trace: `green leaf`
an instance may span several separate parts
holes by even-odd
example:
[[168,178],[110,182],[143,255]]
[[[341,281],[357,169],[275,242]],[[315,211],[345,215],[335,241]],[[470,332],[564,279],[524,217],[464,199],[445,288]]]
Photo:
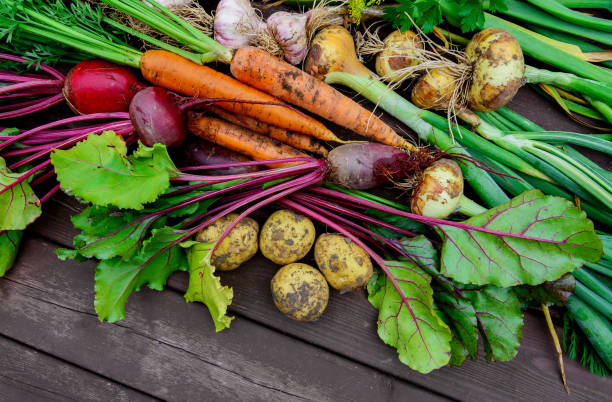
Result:
[[0,277],[2,277],[12,266],[16,258],[23,235],[23,231],[5,231],[0,231]]
[[175,270],[187,270],[187,263],[184,251],[181,247],[175,245],[164,251],[160,251],[174,243],[186,233],[173,228],[166,227],[152,231],[152,236],[144,242],[142,250],[131,261],[125,261],[119,257],[102,261],[97,266],[95,276],[95,299],[94,303],[95,309],[101,321],[114,322],[125,318],[125,305],[131,292],[139,290],[141,286],[147,284],[149,288],[156,290],[162,290],[168,278]]
[[214,322],[215,326],[217,332],[229,327],[233,317],[227,316],[227,308],[231,304],[233,296],[233,291],[230,287],[222,286],[219,278],[214,275],[215,267],[211,265],[210,261],[214,244],[204,243],[199,243],[192,246],[188,253],[189,279],[189,285],[185,295],[186,302],[201,302],[206,305]]
[[394,28],[398,28],[403,32],[412,28],[413,20],[421,29],[425,33],[430,33],[435,25],[439,24],[443,21],[442,14],[442,10],[437,0],[398,0],[399,5],[387,7],[383,8],[383,18],[391,22]]
[[[24,229],[41,215],[41,205],[40,201],[28,183],[23,181],[0,194],[0,230],[20,230]],[[6,167],[6,163],[4,159],[0,157],[0,190],[4,190],[9,185],[17,181],[22,174],[12,172]]]
[[477,319],[479,332],[482,336],[487,361],[509,361],[516,355],[522,336],[523,316],[518,298],[512,289],[488,286],[482,289],[472,290],[463,290],[463,295],[472,303]]
[[368,284],[369,302],[379,310],[378,321],[378,335],[387,344],[396,348],[398,352],[400,361],[419,372],[426,373],[443,366],[449,362],[451,349],[450,343],[452,338],[450,330],[433,309],[433,291],[430,285],[431,277],[409,261],[387,261],[386,266],[389,276],[380,274]]
[[159,143],[150,148],[140,143],[138,149],[128,157],[126,145],[122,138],[111,132],[105,132],[99,135],[90,134],[87,139],[68,150],[54,150],[50,157],[62,189],[66,192],[99,206],[112,205],[121,208],[142,209],[144,204],[153,201],[169,187],[169,179],[179,173],[170,158],[165,147]]
[[545,282],[536,286],[531,286],[525,285],[514,288],[519,300],[528,306],[539,306],[542,304],[548,305],[553,304],[559,306],[563,306],[568,302],[569,298],[574,292],[576,284],[576,280],[572,274],[566,274],[555,281]]
[[462,344],[461,349],[457,344],[453,345],[454,350],[453,353],[460,351],[462,355],[464,349],[473,361],[478,357],[478,334],[476,313],[470,301],[459,297],[455,297],[447,292],[436,292],[436,304],[440,309],[446,319],[444,320],[452,330],[454,342]]
[[[373,209],[369,209],[364,212],[367,215],[402,229],[410,231],[414,233],[424,233],[428,230],[427,226],[419,222],[396,215],[391,214],[386,212]],[[395,231],[382,227],[370,224],[370,229],[376,233],[388,239],[400,239],[404,237],[404,235],[400,234]]]
[[453,336],[451,343],[451,358],[449,362],[449,366],[461,366],[465,360],[469,356],[469,352],[466,347],[457,337]]
[[148,230],[157,217],[150,217],[130,226],[126,226],[140,218],[138,213],[131,211],[110,209],[106,207],[94,206],[89,206],[79,214],[72,217],[71,219],[75,228],[82,232],[75,236],[73,243],[76,251],[83,256],[90,258],[94,257],[103,260],[119,256],[128,261],[138,253]]
[[[526,284],[535,285],[548,281],[553,281],[585,263],[598,261],[602,253],[602,243],[593,230],[593,223],[569,201],[559,197],[546,196],[537,190],[529,190],[511,200],[463,222],[465,224],[481,227],[499,233],[491,234],[445,224],[435,224],[436,230],[443,240],[440,272],[460,283],[484,285],[489,284],[504,287]],[[520,237],[504,236],[501,232],[514,234]]]

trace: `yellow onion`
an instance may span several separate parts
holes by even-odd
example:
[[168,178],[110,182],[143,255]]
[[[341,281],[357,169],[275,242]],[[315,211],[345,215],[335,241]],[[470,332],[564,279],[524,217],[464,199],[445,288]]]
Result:
[[471,83],[468,92],[468,100],[470,108],[477,111],[486,112],[493,111],[507,104],[514,96],[518,90],[525,82],[524,75],[525,68],[523,55],[520,45],[514,36],[500,28],[487,28],[476,34],[468,44],[465,51],[468,62],[473,68]]
[[396,82],[401,80],[407,76],[410,72],[402,72],[403,69],[417,65],[420,63],[418,56],[420,50],[425,49],[421,40],[414,32],[408,30],[404,32],[397,30],[387,36],[383,41],[384,47],[382,51],[377,55],[375,65],[377,74],[384,80],[390,82]]
[[351,35],[344,27],[338,26],[330,26],[321,30],[314,38],[304,64],[304,70],[319,79],[323,80],[328,72],[344,72],[372,79],[376,79],[375,74],[365,67],[361,63],[357,57],[353,40]]
[[454,89],[455,91],[456,78],[448,68],[433,68],[418,79],[412,90],[411,97],[412,102],[417,106],[421,108],[428,109],[446,110],[448,108]]
[[461,170],[457,163],[449,159],[439,159],[424,170],[417,186],[412,193],[410,206],[413,213],[434,218],[445,218],[460,208],[460,202],[463,197],[463,192],[464,184]]

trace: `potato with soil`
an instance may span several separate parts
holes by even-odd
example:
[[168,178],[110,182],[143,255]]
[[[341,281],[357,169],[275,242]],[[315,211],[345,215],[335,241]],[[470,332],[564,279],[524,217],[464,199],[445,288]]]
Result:
[[314,243],[316,233],[314,226],[311,220],[304,216],[288,210],[278,210],[269,216],[262,228],[260,238],[260,250],[265,257],[277,264],[281,265],[285,265],[299,260],[305,256],[311,248]]
[[327,306],[329,295],[329,287],[323,275],[316,269],[310,265],[299,263],[292,263],[282,267],[273,277],[271,283],[271,290],[274,303],[281,312],[290,318],[299,321],[307,322],[315,320],[321,316]]
[[365,286],[371,278],[373,271],[373,267],[369,257],[363,249],[347,237],[339,234],[321,234],[317,240],[315,245],[314,254],[317,265],[331,286],[336,289],[342,292],[350,291]]
[[[223,240],[213,254],[210,262],[218,269],[223,271],[227,271],[235,269],[255,255],[258,249],[258,236],[259,226],[257,222],[251,218],[246,217],[237,224]],[[199,231],[195,238],[198,242],[209,243],[216,242],[224,232],[238,216],[238,214],[232,213],[221,218]]]

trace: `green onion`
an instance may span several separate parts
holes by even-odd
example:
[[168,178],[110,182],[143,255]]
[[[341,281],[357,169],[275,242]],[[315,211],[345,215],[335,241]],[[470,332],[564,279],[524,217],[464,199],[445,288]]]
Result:
[[590,28],[607,32],[612,32],[612,25],[609,20],[608,20],[587,15],[572,10],[556,1],[546,0],[526,0],[530,3],[562,20],[578,25],[584,26]]

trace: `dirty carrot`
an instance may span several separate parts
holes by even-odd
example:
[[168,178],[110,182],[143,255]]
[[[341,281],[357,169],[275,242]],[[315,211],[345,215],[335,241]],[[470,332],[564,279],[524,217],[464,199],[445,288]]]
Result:
[[414,146],[403,138],[371,112],[361,106],[332,87],[318,80],[312,76],[260,49],[249,47],[244,47],[237,50],[230,65],[231,74],[242,82],[266,92],[309,111],[365,137],[373,141],[410,150],[417,150]]
[[[268,160],[295,157],[306,157],[309,156],[288,145],[282,143],[276,140],[253,132],[249,130],[230,123],[217,118],[193,114],[189,117],[188,126],[190,131],[199,137],[231,150],[247,156],[255,160]],[[282,167],[284,164],[276,164],[270,167]]]
[[231,123],[250,130],[257,133],[265,135],[301,150],[315,153],[320,155],[326,157],[328,153],[327,149],[318,141],[314,138],[306,135],[291,132],[281,128],[269,125],[252,118],[245,116],[238,116],[218,107],[212,106],[208,108],[219,117]]

